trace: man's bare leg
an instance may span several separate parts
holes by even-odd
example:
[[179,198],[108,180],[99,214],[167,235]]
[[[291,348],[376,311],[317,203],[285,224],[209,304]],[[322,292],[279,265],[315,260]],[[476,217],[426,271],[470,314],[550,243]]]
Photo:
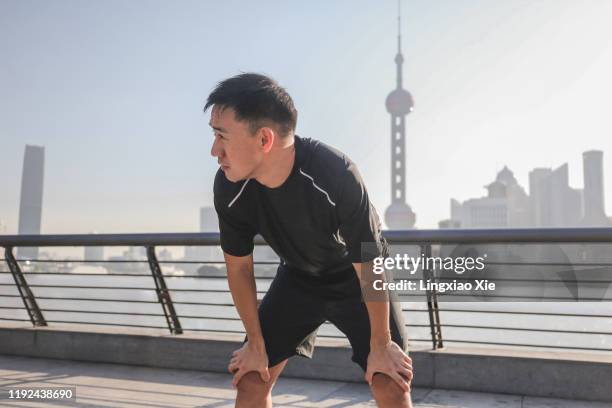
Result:
[[412,404],[409,392],[404,392],[394,380],[386,374],[380,373],[376,373],[372,378],[371,390],[374,397],[379,408],[412,408]]
[[237,408],[272,408],[272,401],[271,392],[275,383],[285,366],[288,360],[287,359],[274,366],[269,368],[270,380],[268,383],[263,382],[258,372],[249,372],[242,377],[238,383],[237,388],[237,396],[235,406]]

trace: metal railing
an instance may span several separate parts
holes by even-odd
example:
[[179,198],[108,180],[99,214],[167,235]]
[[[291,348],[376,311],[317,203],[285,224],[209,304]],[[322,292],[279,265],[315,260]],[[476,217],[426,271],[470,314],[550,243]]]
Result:
[[[166,264],[191,265],[224,265],[219,261],[166,261],[157,259],[156,246],[219,246],[218,233],[166,233],[158,234],[38,235],[0,235],[0,246],[4,248],[4,259],[0,259],[0,265],[5,264],[8,270],[0,270],[0,275],[12,275],[13,283],[0,283],[0,287],[17,287],[18,294],[0,293],[0,298],[20,299],[24,306],[0,305],[0,310],[26,310],[28,319],[0,317],[4,321],[29,321],[35,326],[46,326],[50,323],[70,323],[158,329],[166,329],[178,335],[188,331],[243,333],[241,326],[237,328],[213,326],[185,328],[182,322],[190,320],[240,324],[227,288],[211,284],[218,281],[225,283],[224,277],[204,273],[188,274],[173,278],[204,279],[205,288],[169,287],[162,266]],[[443,295],[434,290],[427,290],[414,297],[424,307],[403,307],[403,311],[409,315],[410,342],[430,342],[433,349],[443,348],[445,344],[492,346],[529,347],[605,352],[612,352],[612,313],[598,312],[511,310],[507,303],[502,309],[463,307],[454,307],[455,303],[449,302],[441,306]],[[392,247],[404,245],[418,248],[421,254],[428,256],[446,246],[465,245],[612,244],[612,228],[550,228],[546,229],[513,229],[384,231],[384,235]],[[36,271],[25,271],[23,265],[63,265],[76,262],[112,265],[122,263],[148,266],[148,273],[114,273],[100,276],[153,278],[154,287],[139,286],[38,284],[30,282],[37,276],[93,276],[88,273],[74,273],[43,270],[39,266]],[[66,247],[79,246],[116,247],[123,246],[142,247],[146,249],[146,260],[99,260],[91,261],[67,259],[14,259],[14,247]],[[520,333],[548,336],[598,336],[597,346],[565,344],[546,340],[542,342],[503,341],[461,336],[466,331],[505,334],[504,338],[515,337]],[[164,325],[49,319],[45,316],[54,313],[63,313],[146,318],[163,318]],[[134,291],[155,293],[150,299],[118,299],[113,296],[90,297],[72,296],[41,296],[40,291],[58,289],[96,291]],[[605,268],[612,267],[612,261],[595,262],[586,258],[578,262],[502,261],[489,263],[501,267],[562,267]],[[54,301],[73,302],[101,302],[105,305],[132,304],[155,306],[158,311],[113,311],[108,305],[101,310],[84,308],[70,309],[40,305]],[[603,322],[602,329],[569,329],[565,319]],[[524,328],[514,324],[508,325],[508,319],[531,318],[540,318],[539,323]],[[422,268],[423,279],[440,280],[439,272],[431,268]],[[208,313],[179,313],[178,308],[207,307]],[[560,327],[546,328],[541,325],[542,319],[559,319]],[[207,296],[205,300],[182,299],[183,295],[189,293]],[[318,335],[322,337],[340,337],[341,333],[332,331]],[[259,282],[270,282],[271,276],[257,276]],[[278,263],[257,261],[255,266],[269,265]],[[521,280],[530,284],[538,281],[537,277]],[[258,236],[255,241],[256,245],[265,245],[264,241]],[[225,317],[210,310],[225,311]],[[487,324],[495,315],[499,321]]]

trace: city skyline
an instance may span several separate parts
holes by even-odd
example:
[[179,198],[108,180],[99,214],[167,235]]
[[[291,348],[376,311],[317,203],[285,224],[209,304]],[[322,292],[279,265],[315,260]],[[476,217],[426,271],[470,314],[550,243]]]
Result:
[[517,180],[513,172],[506,166],[498,172],[494,181],[484,186],[487,190],[487,196],[473,198],[460,202],[454,198],[450,198],[450,218],[439,221],[440,228],[506,228],[537,227],[603,227],[612,225],[612,218],[606,214],[604,203],[605,190],[604,185],[603,151],[591,150],[582,153],[583,161],[583,188],[574,188],[569,185],[569,165],[565,163],[556,168],[535,167],[529,173],[528,193]]
[[[212,138],[201,110],[204,99],[216,82],[242,70],[266,72],[288,88],[299,110],[298,135],[317,138],[346,152],[358,165],[381,218],[389,202],[389,119],[383,101],[395,84],[397,2],[291,5],[266,1],[256,7],[231,2],[213,7],[200,2],[185,2],[181,8],[159,2],[55,3],[6,1],[0,4],[0,49],[8,62],[0,68],[0,85],[5,91],[0,99],[0,182],[3,186],[0,215],[8,234],[17,233],[21,153],[26,144],[46,146],[45,202],[42,233],[198,231],[198,208],[211,204],[215,161],[208,155]],[[609,43],[612,5],[601,2],[582,4],[569,1],[512,1],[501,4],[475,0],[458,3],[415,1],[402,2],[402,45],[404,58],[404,85],[416,98],[415,110],[406,118],[406,200],[417,214],[417,228],[433,228],[448,215],[448,201],[452,196],[462,201],[480,195],[481,184],[507,163],[525,187],[529,169],[569,163],[569,185],[581,185],[583,171],[578,154],[592,149],[604,151],[604,168],[611,169],[612,125],[607,119],[606,96],[612,89],[612,48]],[[612,214],[612,179],[604,176],[606,212]],[[272,22],[249,29],[252,18]],[[216,32],[224,32],[223,42],[215,38]],[[320,30],[308,30],[315,23]]]

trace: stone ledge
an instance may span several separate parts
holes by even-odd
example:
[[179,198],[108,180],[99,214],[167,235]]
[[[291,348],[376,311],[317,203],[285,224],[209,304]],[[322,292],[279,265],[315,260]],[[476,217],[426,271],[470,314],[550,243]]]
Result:
[[[410,354],[413,360],[415,373],[414,386],[436,388],[597,401],[612,401],[612,356],[575,353],[537,352],[497,349],[462,348],[433,351],[413,349]],[[238,334],[212,333],[191,333],[172,335],[166,331],[68,325],[35,328],[30,325],[0,325],[0,354],[169,368],[192,369],[213,372],[225,372],[231,353],[241,343],[243,336]],[[363,371],[350,360],[351,350],[345,339],[320,339],[312,359],[292,358],[286,368],[283,375],[290,377],[359,382],[363,382]]]

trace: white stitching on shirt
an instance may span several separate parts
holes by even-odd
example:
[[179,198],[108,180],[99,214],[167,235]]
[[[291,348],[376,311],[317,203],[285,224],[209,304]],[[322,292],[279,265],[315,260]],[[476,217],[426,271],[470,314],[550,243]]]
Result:
[[336,206],[336,205],[330,198],[329,194],[315,183],[314,179],[300,168],[300,173],[304,176],[311,180],[312,183],[314,187],[323,193],[327,198],[327,199],[331,205]]
[[232,206],[233,204],[239,197],[242,193],[246,185],[249,181],[251,179],[247,179],[243,184],[239,192],[238,193],[232,200],[228,205],[228,208]]

